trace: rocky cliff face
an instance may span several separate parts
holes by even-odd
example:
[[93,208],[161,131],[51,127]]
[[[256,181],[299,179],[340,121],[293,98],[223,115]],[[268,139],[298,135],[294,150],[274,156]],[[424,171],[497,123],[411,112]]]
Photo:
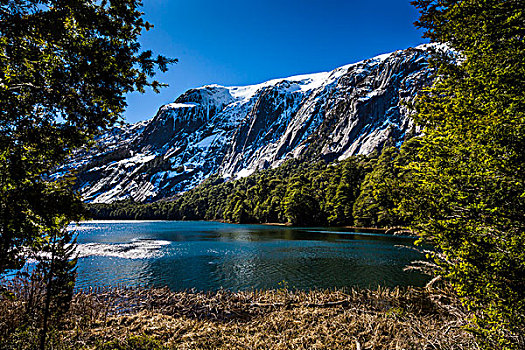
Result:
[[161,107],[155,117],[149,120],[113,129],[96,140],[96,147],[77,152],[69,163],[57,171],[55,177],[71,170],[77,171],[79,189],[87,202],[111,202],[116,200],[131,199],[138,201],[151,201],[174,195],[196,186],[211,174],[218,173],[225,178],[236,178],[246,176],[259,169],[278,166],[288,158],[339,160],[358,154],[366,154],[382,148],[385,144],[398,145],[413,128],[410,112],[404,103],[411,101],[422,87],[430,83],[431,73],[427,65],[426,46],[421,46],[379,56],[327,72],[273,80],[261,84],[241,87],[227,87],[211,85],[189,90],[172,103]]

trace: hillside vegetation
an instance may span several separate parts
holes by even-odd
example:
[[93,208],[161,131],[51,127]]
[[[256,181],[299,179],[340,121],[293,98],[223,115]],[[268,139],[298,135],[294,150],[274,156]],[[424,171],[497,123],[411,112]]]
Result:
[[[311,164],[292,160],[275,169],[263,170],[244,178],[233,181],[226,181],[218,176],[213,176],[197,187],[173,199],[146,204],[127,201],[108,204],[87,204],[90,217],[96,219],[157,219],[180,220],[217,220],[238,223],[288,223],[294,225],[341,225],[392,226],[400,224],[403,220],[396,212],[393,196],[398,196],[395,187],[399,177],[394,177],[399,156],[399,150],[390,147],[380,157],[376,155],[355,157],[336,163],[319,162]],[[391,176],[389,184],[382,181]]]
[[[175,61],[140,49],[139,34],[152,26],[143,20],[139,1],[10,0],[0,3],[0,272],[0,346],[10,349],[83,348],[115,349],[214,348],[302,348],[477,349],[525,350],[525,8],[522,0],[415,0],[411,3],[421,12],[417,25],[437,49],[428,63],[435,82],[402,107],[411,110],[421,135],[407,138],[398,149],[383,145],[381,153],[332,163],[292,160],[280,167],[230,182],[214,175],[197,188],[167,200],[145,204],[130,202],[89,205],[92,218],[200,220],[223,220],[242,223],[280,222],[295,225],[330,225],[401,226],[420,236],[419,242],[434,246],[423,265],[433,274],[432,284],[445,288],[434,298],[422,292],[405,291],[377,292],[370,291],[289,293],[284,291],[200,294],[153,291],[146,295],[137,290],[113,299],[110,292],[75,294],[76,260],[74,256],[75,239],[66,226],[80,217],[81,202],[68,175],[54,182],[52,173],[78,148],[88,146],[95,136],[113,126],[126,107],[125,94],[150,87],[157,91],[162,85],[152,77]],[[14,271],[28,280],[16,286],[5,274]],[[31,274],[21,269],[31,257],[37,262]],[[150,154],[141,161],[156,163],[155,155]],[[345,109],[334,108],[334,116],[345,115]],[[397,146],[401,138],[386,143]],[[324,159],[320,153],[309,159]],[[347,80],[349,92],[355,87]],[[157,130],[163,136],[162,123]]]

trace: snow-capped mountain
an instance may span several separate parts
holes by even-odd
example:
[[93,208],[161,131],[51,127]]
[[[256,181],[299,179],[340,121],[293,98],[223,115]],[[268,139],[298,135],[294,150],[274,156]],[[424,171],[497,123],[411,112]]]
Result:
[[358,154],[366,154],[383,147],[385,143],[400,144],[413,126],[409,110],[404,103],[411,101],[419,90],[431,82],[431,72],[427,64],[427,45],[382,55],[327,72],[277,79],[256,85],[237,87],[211,85],[189,90],[169,104],[162,106],[155,117],[149,120],[112,129],[97,139],[95,147],[77,152],[68,164],[57,170],[56,177],[70,170],[77,171],[78,187],[87,202],[109,202],[126,199],[150,201],[168,197],[192,188],[214,173],[218,173],[225,178],[237,178],[249,175],[258,169],[277,167],[288,158],[339,160]]

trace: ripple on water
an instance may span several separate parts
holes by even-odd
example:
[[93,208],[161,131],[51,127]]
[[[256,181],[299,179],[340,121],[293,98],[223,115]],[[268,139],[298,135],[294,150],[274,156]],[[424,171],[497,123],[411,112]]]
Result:
[[157,258],[163,256],[162,248],[167,245],[171,245],[171,241],[159,240],[139,239],[135,239],[127,243],[113,243],[109,244],[105,243],[90,243],[78,244],[77,251],[79,258],[94,256],[100,256],[121,258],[128,259],[144,259]]

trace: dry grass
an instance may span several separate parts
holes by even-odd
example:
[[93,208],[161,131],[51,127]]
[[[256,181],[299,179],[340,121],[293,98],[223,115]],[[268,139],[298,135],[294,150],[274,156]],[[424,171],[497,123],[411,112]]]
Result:
[[[100,289],[80,292],[75,297],[67,318],[69,326],[60,332],[62,340],[68,344],[65,348],[95,349],[107,341],[141,335],[154,339],[167,348],[182,349],[413,349],[478,349],[474,338],[462,328],[466,323],[467,316],[453,297],[442,292],[436,294],[422,288],[334,291],[320,290],[310,292],[282,290],[238,292],[219,291],[213,293],[173,292],[167,289]],[[0,318],[12,316],[12,307],[20,307],[21,300],[4,300]]]
[[287,290],[242,292],[234,293],[223,291],[212,293],[173,292],[166,289],[136,289],[102,290],[77,295],[70,315],[91,315],[88,323],[79,323],[71,332],[76,332],[76,338],[89,348],[98,342],[140,334],[151,336],[170,348],[183,349],[477,349],[474,338],[462,328],[467,317],[453,298],[442,293],[437,295],[425,290],[412,288],[403,290],[397,289],[334,291],[291,292]]

